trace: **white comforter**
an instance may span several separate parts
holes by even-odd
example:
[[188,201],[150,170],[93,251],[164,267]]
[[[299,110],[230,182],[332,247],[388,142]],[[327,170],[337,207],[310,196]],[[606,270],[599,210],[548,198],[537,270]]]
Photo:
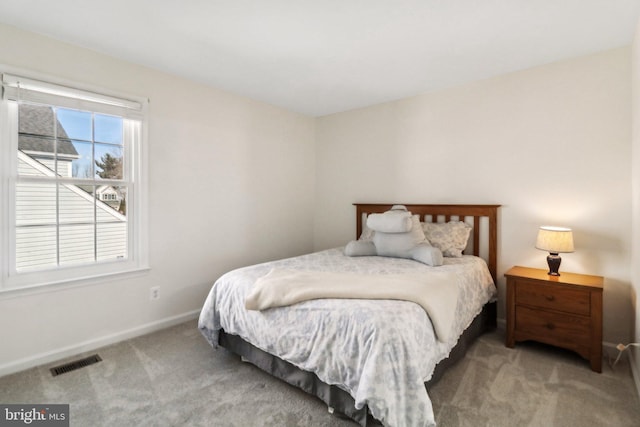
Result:
[[[325,383],[336,385],[350,393],[359,409],[367,404],[373,416],[388,426],[434,426],[435,422],[431,404],[423,383],[430,379],[436,364],[447,356],[463,331],[480,311],[483,305],[495,296],[495,288],[485,262],[477,257],[445,258],[444,266],[430,267],[412,260],[378,257],[346,257],[340,248],[234,270],[222,276],[213,286],[200,315],[199,327],[208,341],[216,348],[219,329],[239,336],[261,349],[279,357],[306,371],[314,372]],[[393,274],[414,274],[435,269],[455,272],[459,294],[453,332],[445,343],[437,341],[430,321],[423,308],[413,302],[388,300],[361,300],[321,299],[263,311],[247,311],[244,306],[245,298],[258,278],[267,274],[273,267],[311,271]]]

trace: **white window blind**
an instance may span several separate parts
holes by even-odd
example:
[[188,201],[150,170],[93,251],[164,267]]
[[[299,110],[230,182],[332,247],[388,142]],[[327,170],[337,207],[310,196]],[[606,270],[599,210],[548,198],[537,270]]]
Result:
[[2,74],[2,81],[5,99],[16,101],[28,101],[37,103],[57,105],[74,109],[93,111],[135,119],[142,119],[143,102],[124,99],[73,88],[9,74]]

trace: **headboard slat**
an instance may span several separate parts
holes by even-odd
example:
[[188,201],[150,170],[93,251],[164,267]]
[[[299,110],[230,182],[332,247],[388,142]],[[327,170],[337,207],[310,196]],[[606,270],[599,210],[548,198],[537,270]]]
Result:
[[474,249],[473,250],[474,254],[476,254],[480,252],[480,217],[478,216],[474,216],[473,219],[474,219],[473,230],[473,245]]

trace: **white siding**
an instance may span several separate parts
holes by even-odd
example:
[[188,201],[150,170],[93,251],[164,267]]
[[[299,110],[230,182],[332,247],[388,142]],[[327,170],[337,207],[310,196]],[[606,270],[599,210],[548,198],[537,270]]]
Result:
[[18,227],[32,225],[41,225],[45,224],[52,225],[56,224],[56,183],[18,183],[16,187],[16,224]]
[[95,261],[94,233],[94,224],[83,225],[75,224],[73,225],[61,225],[59,231],[60,235],[59,239],[60,265]]
[[[18,174],[22,176],[42,176],[43,174],[23,162],[19,162]],[[60,160],[58,163],[58,175],[66,177],[72,177],[72,162],[68,161]],[[39,158],[36,160],[53,172],[55,167],[55,162],[53,159]]]
[[21,176],[44,176],[44,173],[34,168],[30,165],[24,161],[22,159],[20,155],[18,157],[18,175]]
[[56,244],[56,226],[44,226],[42,227],[30,227],[22,228],[18,227],[16,230],[16,267],[18,271],[32,268],[38,268],[55,267],[57,263]]
[[[19,182],[16,187],[16,266],[18,271],[33,268],[43,268],[55,266],[58,261],[56,234],[59,226],[59,261],[61,265],[91,262],[101,260],[121,258],[127,256],[127,223],[124,217],[103,203],[94,201],[93,196],[75,185],[35,182]],[[20,157],[18,168],[21,176],[53,176],[31,159]],[[56,206],[56,184],[58,195],[58,203]]]
[[98,260],[104,260],[122,258],[127,256],[127,242],[126,238],[127,234],[127,222],[118,222],[116,223],[98,223],[97,228],[97,256]]

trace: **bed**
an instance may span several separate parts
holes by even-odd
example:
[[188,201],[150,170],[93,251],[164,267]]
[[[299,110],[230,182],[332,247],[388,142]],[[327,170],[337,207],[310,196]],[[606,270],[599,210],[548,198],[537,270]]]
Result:
[[[342,248],[335,248],[297,257],[250,266],[230,271],[218,279],[212,288],[200,314],[199,329],[213,347],[223,347],[274,376],[318,397],[327,404],[329,411],[345,415],[363,426],[382,424],[392,426],[431,426],[436,424],[427,389],[442,377],[448,367],[463,356],[468,346],[480,335],[496,326],[497,217],[499,205],[440,205],[406,204],[407,208],[424,223],[446,224],[450,221],[461,221],[472,226],[463,257],[445,257],[444,266],[432,267],[407,259],[380,257],[346,257]],[[422,307],[412,302],[396,300],[340,299],[318,299],[261,311],[248,311],[244,306],[246,296],[257,281],[277,268],[322,274],[385,275],[419,276],[445,272],[455,277],[458,296],[455,303],[455,316],[449,334],[436,334],[433,322]],[[363,237],[367,215],[388,211],[392,204],[356,204],[356,237]]]

